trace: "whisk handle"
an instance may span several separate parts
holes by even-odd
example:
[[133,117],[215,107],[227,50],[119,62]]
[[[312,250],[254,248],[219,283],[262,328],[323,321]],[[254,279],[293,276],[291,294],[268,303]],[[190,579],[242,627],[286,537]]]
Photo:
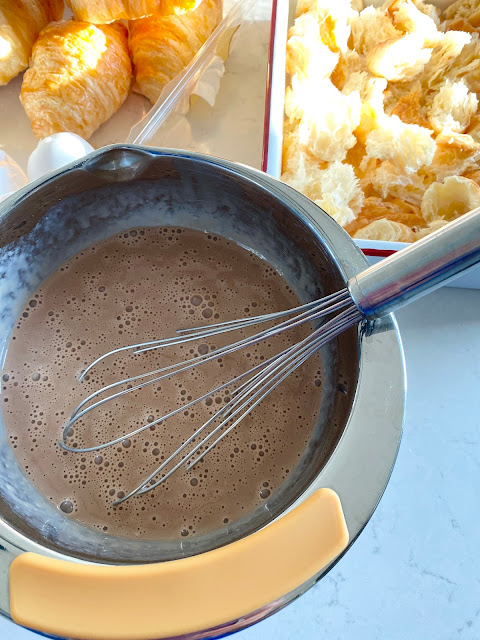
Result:
[[367,269],[351,280],[348,285],[353,301],[366,318],[379,318],[434,290],[480,263],[480,206],[435,232]]

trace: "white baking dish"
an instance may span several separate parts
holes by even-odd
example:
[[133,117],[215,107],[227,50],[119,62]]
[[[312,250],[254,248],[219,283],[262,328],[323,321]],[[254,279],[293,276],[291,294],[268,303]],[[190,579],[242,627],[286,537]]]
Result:
[[[269,71],[267,81],[264,139],[262,169],[274,177],[280,178],[281,172],[284,110],[284,99],[286,83],[286,76],[285,71],[287,34],[288,29],[293,23],[297,0],[273,0],[271,37],[269,51]],[[407,243],[365,240],[356,240],[356,244],[361,248],[372,264],[407,246]],[[454,281],[451,286],[480,289],[480,267]],[[442,9],[451,4],[453,0],[429,0]],[[381,4],[381,2],[367,1],[363,4]]]

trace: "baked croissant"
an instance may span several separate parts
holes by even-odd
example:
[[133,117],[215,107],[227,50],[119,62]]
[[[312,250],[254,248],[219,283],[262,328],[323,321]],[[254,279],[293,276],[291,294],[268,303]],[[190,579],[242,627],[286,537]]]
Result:
[[31,122],[34,134],[40,139],[57,132],[70,131],[88,139],[96,129],[118,110],[128,95],[131,82],[132,72],[128,48],[128,30],[121,24],[98,26],[73,20],[52,23],[42,31],[33,48],[31,66],[24,75],[20,99]]
[[64,8],[63,0],[0,0],[0,85],[5,85],[20,72],[27,68],[33,45],[40,31],[52,20],[60,20],[63,14]]
[[153,103],[157,100],[164,86],[178,74],[191,60],[220,21],[222,16],[222,0],[202,0],[195,9],[186,12],[181,15],[153,16],[135,21],[130,23],[130,45],[134,67],[136,85],[135,89],[146,96]]
[[103,24],[122,19],[129,19],[133,20],[154,14],[166,15],[172,13],[179,13],[193,8],[196,4],[196,0],[66,0],[67,4],[72,10],[76,19],[98,24]]

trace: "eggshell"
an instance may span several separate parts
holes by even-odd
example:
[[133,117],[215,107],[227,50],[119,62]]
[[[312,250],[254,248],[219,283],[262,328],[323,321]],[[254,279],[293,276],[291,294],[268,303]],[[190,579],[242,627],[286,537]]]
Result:
[[35,180],[72,162],[81,158],[95,149],[92,146],[77,134],[66,132],[62,132],[50,136],[40,141],[35,149],[30,156],[28,163],[27,170],[28,179],[31,181]]

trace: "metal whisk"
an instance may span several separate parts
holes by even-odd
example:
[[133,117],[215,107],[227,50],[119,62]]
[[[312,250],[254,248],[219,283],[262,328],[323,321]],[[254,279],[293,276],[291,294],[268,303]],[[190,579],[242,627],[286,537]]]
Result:
[[[346,288],[334,294],[289,310],[178,331],[176,337],[124,346],[106,353],[90,364],[80,376],[80,382],[101,360],[124,351],[129,351],[138,354],[213,336],[267,322],[281,321],[272,327],[206,354],[179,363],[127,378],[103,387],[90,395],[77,406],[63,431],[60,444],[65,450],[77,453],[93,452],[118,444],[176,415],[228,387],[230,399],[134,489],[113,504],[117,505],[136,495],[144,495],[164,482],[183,465],[189,470],[200,461],[225,437],[267,396],[310,357],[338,335],[360,322],[374,320],[432,291],[480,262],[480,207],[407,248],[400,251],[350,280]],[[315,322],[323,319],[323,323],[306,338],[203,395],[160,417],[118,438],[92,447],[79,448],[68,446],[67,441],[74,424],[90,412],[115,399],[234,352],[251,346],[302,324]],[[183,453],[198,437],[202,438],[188,452]],[[206,430],[218,420],[211,432]]]

